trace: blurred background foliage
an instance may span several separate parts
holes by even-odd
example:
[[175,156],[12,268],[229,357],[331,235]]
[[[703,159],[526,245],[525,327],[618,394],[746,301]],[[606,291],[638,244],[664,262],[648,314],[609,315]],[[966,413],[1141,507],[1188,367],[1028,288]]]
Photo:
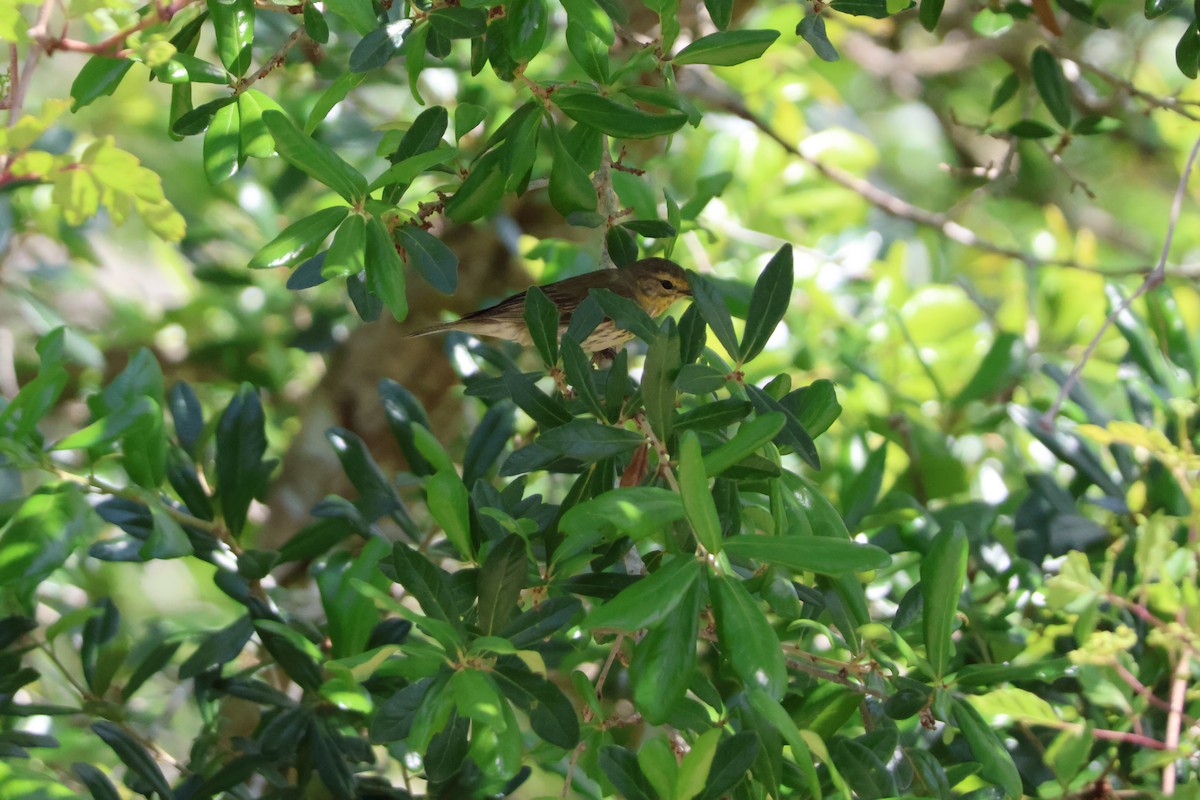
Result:
[[[719,284],[741,332],[755,278],[783,243],[796,246],[793,298],[765,353],[746,366],[746,382],[833,380],[843,413],[818,442],[823,468],[803,471],[857,533],[893,553],[893,566],[867,583],[875,618],[912,621],[914,566],[936,532],[962,526],[971,549],[957,649],[967,664],[1074,662],[1039,685],[978,679],[991,693],[976,706],[1001,729],[1029,794],[1196,793],[1197,652],[1194,463],[1200,216],[1189,188],[1165,265],[1165,277],[1105,332],[1060,414],[1042,417],[1112,309],[1152,272],[1166,238],[1171,202],[1199,128],[1194,10],[1181,3],[921,3],[682,3],[676,7],[682,43],[713,33],[713,7],[732,13],[733,28],[781,31],[763,56],[735,66],[674,66],[677,91],[704,114],[697,127],[613,145],[612,190],[632,219],[667,219],[678,203],[677,236],[638,240],[644,252],[663,252]],[[0,396],[10,399],[38,373],[37,339],[64,324],[68,387],[40,424],[48,442],[89,423],[85,397],[123,371],[138,348],[149,347],[169,386],[187,380],[213,420],[246,381],[262,390],[269,454],[284,460],[270,493],[251,509],[253,546],[272,551],[309,522],[312,504],[349,486],[323,437],[330,424],[356,432],[387,469],[405,466],[379,412],[378,379],[423,372],[443,345],[403,342],[392,320],[364,322],[341,278],[294,291],[288,269],[247,269],[253,255],[291,223],[341,200],[283,158],[252,157],[222,176],[204,135],[172,136],[174,89],[136,64],[111,94],[50,117],[90,59],[54,38],[65,23],[75,41],[96,42],[138,23],[140,4],[17,2],[0,11],[0,28],[20,69],[8,73],[9,138],[0,152]],[[398,205],[402,219],[420,219],[457,254],[459,292],[451,299],[409,271],[409,306],[418,324],[602,264],[606,227],[570,226],[544,190],[558,156],[545,133],[536,145],[529,192],[507,192],[481,220],[453,222],[443,205],[504,121],[552,81],[590,81],[560,33],[575,4],[548,4],[551,34],[518,78],[471,70],[471,45],[457,40],[441,59],[431,55],[411,85],[404,54],[360,72],[349,71],[365,37],[343,14],[327,13],[328,42],[296,37],[299,7],[258,3],[251,69],[283,56],[253,86],[368,178],[381,172],[400,137],[427,108],[445,106],[457,151],[447,172],[424,172]],[[109,659],[133,658],[171,634],[210,630],[238,619],[244,607],[211,586],[212,565],[196,560],[153,561],[130,579],[129,566],[76,558],[39,588],[39,622],[109,596],[127,625]],[[86,193],[12,168],[28,149],[75,161],[91,148],[119,147],[161,180],[162,203],[95,210]],[[65,764],[107,759],[96,740],[56,730],[61,750],[34,750],[35,761],[0,766],[3,796],[71,796]],[[464,393],[455,374],[475,371],[462,346],[422,399],[456,461],[486,409]],[[662,86],[661,65],[642,55],[661,43],[660,17],[641,3],[616,4],[628,19],[617,26],[612,63],[632,62],[630,85]],[[164,677],[141,707],[162,715],[144,737],[182,760],[205,717]],[[0,476],[5,521],[47,475],[10,454]],[[148,61],[187,15],[124,41],[123,56]],[[121,162],[109,188],[155,194],[154,178]],[[43,703],[79,704],[68,683],[48,677],[37,684]],[[319,620],[311,591],[279,588],[279,603]],[[193,106],[230,94],[220,82],[191,84]],[[20,112],[48,121],[39,136],[19,142]],[[399,3],[375,8],[382,20],[426,13]],[[213,32],[206,26],[195,52],[215,63]],[[333,85],[347,86],[346,99],[313,114]],[[948,738],[933,750],[947,766],[963,745]],[[1126,636],[1106,656],[1092,634]],[[826,35],[795,32],[819,13]],[[542,477],[538,489],[560,498],[566,485]],[[75,656],[47,646],[39,662]],[[532,436],[533,421],[517,417],[518,437]],[[1112,420],[1140,425],[1113,433]],[[1028,733],[1040,724],[1062,737]]]

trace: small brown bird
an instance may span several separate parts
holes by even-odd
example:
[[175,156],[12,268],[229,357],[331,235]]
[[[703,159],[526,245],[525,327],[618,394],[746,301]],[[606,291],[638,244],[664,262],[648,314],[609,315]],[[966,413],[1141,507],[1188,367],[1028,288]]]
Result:
[[[617,269],[602,269],[541,286],[542,291],[560,310],[560,335],[566,330],[574,310],[587,296],[590,289],[608,288],[616,294],[635,301],[651,316],[658,316],[675,302],[692,294],[686,272],[677,264],[664,258],[647,258]],[[512,296],[491,307],[465,315],[458,320],[433,326],[408,334],[409,338],[453,330],[515,341],[526,346],[532,342],[524,317],[526,292]],[[616,326],[606,317],[582,343],[583,350],[593,353],[622,346],[635,335]]]

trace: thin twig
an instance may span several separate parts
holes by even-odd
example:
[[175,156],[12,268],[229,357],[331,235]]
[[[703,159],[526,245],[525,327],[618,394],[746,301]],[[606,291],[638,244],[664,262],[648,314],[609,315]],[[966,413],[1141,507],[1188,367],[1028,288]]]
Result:
[[237,91],[241,92],[258,81],[283,64],[289,51],[307,35],[304,27],[298,27],[269,59],[263,65],[259,70],[237,82]]
[[1174,195],[1166,234],[1158,262],[1135,291],[1126,298],[1107,316],[1080,359],[1064,381],[1055,400],[1043,416],[1043,426],[1049,427],[1065,399],[1078,381],[1082,371],[1098,346],[1103,336],[1120,315],[1124,314],[1137,299],[1164,281],[1166,260],[1169,255],[1189,178],[1200,149],[1200,138],[1198,138],[1190,152]]

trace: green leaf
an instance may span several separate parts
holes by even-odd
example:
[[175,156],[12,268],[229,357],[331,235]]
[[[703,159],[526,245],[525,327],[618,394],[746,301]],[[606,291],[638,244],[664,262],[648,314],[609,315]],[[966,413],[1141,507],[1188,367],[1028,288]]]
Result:
[[840,415],[842,408],[838,402],[834,383],[827,379],[820,379],[807,386],[791,392],[779,400],[780,404],[792,414],[808,434],[814,438],[825,432]]
[[71,112],[75,113],[101,97],[112,95],[134,62],[128,59],[121,59],[95,55],[90,58],[76,76],[71,86],[70,93],[72,100]]
[[1056,121],[1065,129],[1070,129],[1072,117],[1071,92],[1060,63],[1045,47],[1039,47],[1032,53],[1031,68],[1035,85],[1044,103]]
[[483,8],[471,8],[460,6],[450,6],[436,9],[429,14],[429,21],[434,29],[444,36],[450,39],[470,39],[485,34],[487,27],[488,11]]
[[1055,130],[1046,124],[1033,120],[1026,119],[1018,121],[1009,127],[1008,131],[1012,136],[1022,139],[1039,139],[1051,137],[1056,135]]
[[722,547],[721,527],[712,493],[709,487],[699,440],[694,432],[686,431],[680,438],[678,480],[686,515],[698,542],[709,554],[719,553]]
[[787,243],[772,258],[757,280],[752,294],[746,319],[747,323],[742,338],[738,363],[743,364],[751,360],[761,352],[789,307],[794,278],[792,247]]
[[376,462],[366,444],[358,435],[344,428],[335,426],[328,429],[325,434],[343,469],[358,494],[355,505],[369,523],[403,508],[402,503],[393,485]]
[[972,753],[982,766],[982,776],[1003,789],[1006,795],[1017,800],[1023,796],[1023,788],[1020,774],[1010,754],[1002,742],[968,701],[959,697],[952,697],[951,702],[955,723],[964,736]]
[[226,525],[235,537],[239,537],[244,527],[249,506],[252,500],[264,491],[273,463],[264,461],[266,448],[265,415],[256,389],[248,383],[243,383],[222,413],[216,432],[216,463],[217,493]]
[[1200,74],[1200,26],[1200,21],[1193,20],[1181,36],[1177,44],[1175,54],[1176,63],[1181,72],[1189,78],[1194,79]]
[[359,35],[365,36],[377,28],[378,22],[371,0],[327,0],[324,4],[327,10],[345,19]]
[[253,0],[206,0],[215,35],[217,52],[227,71],[237,77],[243,77],[251,65],[255,22],[255,6]]
[[1002,332],[996,336],[984,358],[967,384],[953,399],[952,404],[955,408],[962,408],[972,401],[997,397],[1016,384],[1020,376],[1025,370],[1025,348],[1021,337],[1012,333]]
[[634,263],[638,257],[638,250],[636,241],[633,234],[627,229],[621,226],[617,226],[609,229],[605,237],[605,248],[615,265],[619,267]]
[[703,276],[696,274],[689,274],[689,280],[693,293],[693,301],[705,321],[723,347],[731,356],[739,352],[738,341],[728,309],[722,296],[717,288]]
[[701,575],[701,563],[690,557],[676,557],[653,573],[640,579],[607,602],[593,610],[581,623],[581,627],[588,630],[609,629],[632,633],[642,628],[651,627],[670,618],[689,590]]
[[397,321],[403,321],[408,313],[405,276],[401,259],[393,243],[393,239],[382,222],[378,217],[372,216],[367,220],[366,243],[365,255],[367,283],[372,293],[382,300]]
[[170,787],[154,759],[138,741],[124,729],[113,723],[105,720],[100,720],[93,723],[91,728],[113,751],[126,767],[154,792],[164,799],[174,797]]
[[307,135],[311,135],[319,123],[323,121],[332,109],[345,98],[349,91],[362,83],[366,79],[363,73],[343,72],[325,89],[317,99],[308,115],[303,131]]
[[864,16],[877,19],[882,19],[889,16],[887,0],[832,0],[830,7],[839,12],[854,16]]
[[1020,81],[1015,72],[1010,72],[995,89],[989,106],[989,112],[995,112],[1015,96],[1016,92],[1020,85]]
[[120,795],[104,773],[94,766],[87,763],[77,762],[72,764],[73,771],[79,779],[87,788],[94,800],[120,800]]
[[161,411],[153,400],[143,396],[134,398],[133,401],[111,413],[107,414],[88,426],[65,437],[47,449],[52,451],[76,449],[89,449],[110,445],[131,431],[149,427],[154,417],[161,417]]
[[628,452],[644,442],[645,438],[641,433],[601,424],[585,419],[573,419],[567,423],[543,432],[537,439],[538,445],[554,453],[588,462],[594,462]]
[[557,560],[592,546],[602,539],[614,539],[620,536],[627,536],[635,543],[685,516],[683,501],[675,492],[659,487],[620,487],[575,505],[565,512],[559,521],[559,530],[568,538],[554,555]]
[[669,319],[664,328],[651,340],[643,368],[642,385],[643,399],[647,420],[658,439],[664,442],[669,440],[674,427],[676,399],[675,379],[680,370],[680,354],[679,337],[673,320]]
[[396,573],[396,580],[417,602],[426,616],[458,626],[460,622],[448,585],[449,575],[434,564],[420,552],[401,542],[396,542],[393,546],[392,563]]
[[485,120],[488,114],[488,110],[480,106],[468,103],[459,103],[455,109],[454,121],[455,141],[459,140]]
[[658,336],[658,327],[644,310],[632,300],[616,294],[608,289],[591,289],[589,295],[594,296],[607,317],[612,320],[617,327],[631,332],[645,341],[652,342]]
[[25,499],[17,510],[0,530],[0,584],[13,588],[27,582],[35,586],[64,564],[85,535],[89,533],[96,520],[77,487],[65,486],[58,490],[40,489]]
[[582,24],[576,24],[569,21],[565,33],[568,49],[575,61],[592,80],[603,86],[609,82],[609,69],[608,46],[597,35]]
[[578,718],[573,705],[556,685],[540,675],[529,671],[521,661],[511,657],[498,658],[493,675],[505,696],[514,704],[529,714],[530,725],[535,734],[551,744],[568,750],[573,748],[579,743],[580,733]]
[[922,26],[928,31],[932,32],[936,27],[942,13],[944,6],[945,0],[919,0],[920,4],[918,14],[918,18]]
[[481,570],[478,581],[478,626],[485,635],[495,634],[502,630],[511,617],[526,581],[528,559],[524,540],[516,534],[510,534],[496,545],[488,555]]
[[658,220],[633,220],[620,225],[647,238],[661,239],[673,237],[677,232],[676,228],[668,223]]
[[614,745],[606,745],[601,748],[598,761],[600,768],[617,791],[618,795],[628,800],[652,800],[658,796],[638,764],[637,757],[628,749]]
[[768,395],[761,389],[751,384],[747,384],[746,391],[758,414],[763,415],[773,411],[785,414],[785,425],[776,438],[778,444],[790,447],[810,466],[820,470],[820,459],[812,438],[799,421],[785,406]]
[[[782,429],[786,421],[785,415],[770,412],[743,423],[734,437],[709,452],[703,459],[705,473],[710,477],[715,477],[759,450],[764,445],[771,441]],[[746,406],[740,401],[735,401],[741,410]]]
[[706,403],[682,415],[676,420],[675,431],[690,430],[720,430],[742,420],[749,414],[753,407],[749,402],[730,398]]
[[745,730],[723,740],[718,744],[708,775],[704,790],[696,800],[716,800],[729,794],[734,787],[740,782],[757,758],[761,748],[759,738],[753,731]]
[[934,671],[934,677],[939,680],[946,674],[954,648],[952,637],[954,623],[966,573],[968,556],[968,544],[966,534],[960,524],[951,528],[942,530],[934,538],[920,565],[920,585],[923,602],[922,619],[927,658]]
[[351,72],[362,73],[384,66],[400,51],[406,37],[413,26],[412,20],[404,18],[396,21],[387,23],[373,30],[362,38],[350,54],[348,65]]
[[243,615],[226,627],[210,633],[203,638],[192,654],[179,666],[179,679],[186,679],[195,677],[210,667],[222,665],[238,657],[254,632],[253,622],[248,615]]
[[374,191],[378,188],[400,184],[406,186],[418,176],[431,168],[442,164],[454,158],[457,152],[453,148],[443,147],[437,149],[425,151],[404,159],[394,164],[382,173],[368,187],[369,191]]
[[[585,404],[591,413],[602,420],[605,416],[605,411],[594,381],[594,373],[589,359],[576,339],[572,338],[568,335],[561,341],[561,351],[563,366],[567,381],[575,390],[577,395]],[[578,317],[577,311],[572,320]]]
[[721,651],[729,661],[735,673],[747,688],[754,687],[762,690],[774,700],[781,698],[786,687],[787,677],[783,653],[778,637],[761,609],[740,580],[730,576],[710,576],[709,587],[714,610],[717,635]]
[[519,63],[528,62],[540,52],[545,41],[548,29],[548,9],[546,0],[510,0],[505,6],[505,17],[508,51],[512,59]]
[[648,724],[659,725],[667,722],[672,709],[686,694],[697,660],[696,645],[699,634],[699,623],[701,608],[699,586],[692,582],[671,619],[662,621],[655,625],[637,645],[629,669],[629,680],[632,686],[634,703]]
[[256,253],[249,262],[249,268],[258,269],[291,265],[310,256],[328,236],[334,230],[346,219],[350,209],[345,206],[334,206],[313,213],[291,224]]
[[182,136],[188,136],[197,134],[206,130],[215,115],[219,110],[236,102],[236,98],[232,96],[224,96],[195,108],[183,114],[176,119],[171,129],[173,133]]
[[687,115],[676,112],[653,114],[639,110],[631,105],[620,103],[612,98],[577,90],[563,90],[552,95],[552,100],[564,114],[572,119],[616,138],[639,139],[652,138],[669,134],[679,130],[687,121]]
[[262,111],[270,109],[281,111],[277,103],[261,92],[251,89],[239,94],[237,106],[240,122],[240,159],[255,158],[272,158],[275,153],[275,142],[261,117]]
[[587,173],[568,151],[552,125],[551,127],[554,152],[549,179],[549,196],[552,206],[564,217],[579,211],[591,212],[596,210],[598,203],[598,195]]
[[366,243],[366,219],[360,214],[354,213],[349,215],[336,231],[322,266],[321,275],[327,279],[356,275],[366,269],[365,251]]
[[[685,364],[681,369],[676,379],[676,386],[682,392],[689,394],[698,395],[714,393],[723,387],[730,376],[724,371],[706,364]],[[695,411],[702,413],[700,408]]]
[[823,16],[816,14],[811,14],[806,16],[797,24],[796,33],[809,44],[820,59],[827,62],[837,62],[841,57],[828,38]]
[[272,109],[263,112],[262,117],[275,140],[277,150],[284,159],[301,171],[330,188],[352,204],[360,203],[367,195],[367,183],[365,178],[348,164],[332,149],[302,133],[285,114]]
[[507,370],[504,375],[504,383],[514,403],[543,428],[551,428],[572,421],[573,417],[567,408],[557,399],[549,397],[539,390],[533,382],[526,376],[513,370]]
[[205,134],[203,150],[203,163],[206,176],[210,184],[216,185],[230,178],[237,172],[240,146],[240,118],[237,104],[230,104],[219,109],[215,114]]
[[1147,19],[1154,19],[1172,12],[1181,4],[1182,0],[1145,0],[1144,14]]
[[211,63],[184,52],[177,52],[170,60],[153,68],[154,75],[160,81],[167,84],[194,83],[205,83],[223,85],[229,84],[229,77],[225,70]]
[[504,193],[507,177],[500,168],[501,150],[492,150],[475,162],[467,178],[446,204],[446,215],[456,222],[469,222],[494,213]]
[[329,33],[328,24],[322,12],[315,3],[304,3],[303,22],[304,29],[309,38],[320,44],[328,43]]
[[547,297],[540,287],[532,286],[526,291],[523,317],[533,343],[546,366],[552,367],[558,362],[558,352],[560,311],[557,305]]
[[455,547],[463,559],[470,559],[474,556],[470,533],[470,503],[469,494],[460,477],[452,470],[440,470],[427,480],[426,487],[429,512],[442,528],[451,544]]
[[724,540],[725,549],[731,557],[748,558],[780,566],[794,573],[809,572],[827,575],[839,575],[887,567],[891,559],[887,552],[877,546],[862,544],[849,540],[820,536],[787,535],[783,536],[751,535],[737,535]]
[[717,29],[723,31],[727,29],[732,19],[733,0],[705,0],[704,4],[709,13],[710,17]]
[[675,65],[702,64],[718,66],[734,66],[760,57],[780,35],[777,30],[744,30],[722,31],[704,36],[692,42],[675,55],[672,60]]
[[458,257],[442,241],[422,228],[412,225],[403,225],[395,229],[395,236],[408,255],[410,261],[421,275],[437,290],[446,294],[452,294],[457,286]]

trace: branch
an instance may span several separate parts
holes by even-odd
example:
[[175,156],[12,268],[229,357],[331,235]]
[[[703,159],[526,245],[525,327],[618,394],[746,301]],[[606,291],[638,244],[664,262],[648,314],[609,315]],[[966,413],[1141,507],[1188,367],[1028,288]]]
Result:
[[97,43],[91,43],[67,38],[65,34],[55,37],[48,34],[48,14],[41,18],[29,32],[32,39],[49,55],[58,50],[122,57],[128,53],[124,48],[125,41],[131,35],[163,22],[168,22],[180,11],[199,0],[174,0],[167,6],[154,5],[151,13],[141,19],[133,25],[116,33]]
[[1189,178],[1200,149],[1200,139],[1196,140],[1188,157],[1174,195],[1166,234],[1158,262],[1136,290],[1119,304],[1106,318],[1085,350],[1083,355],[1064,381],[1054,402],[1043,416],[1043,426],[1049,427],[1065,399],[1078,381],[1081,373],[1107,330],[1121,314],[1125,313],[1135,300],[1162,283],[1166,275],[1165,266],[1173,240]]

